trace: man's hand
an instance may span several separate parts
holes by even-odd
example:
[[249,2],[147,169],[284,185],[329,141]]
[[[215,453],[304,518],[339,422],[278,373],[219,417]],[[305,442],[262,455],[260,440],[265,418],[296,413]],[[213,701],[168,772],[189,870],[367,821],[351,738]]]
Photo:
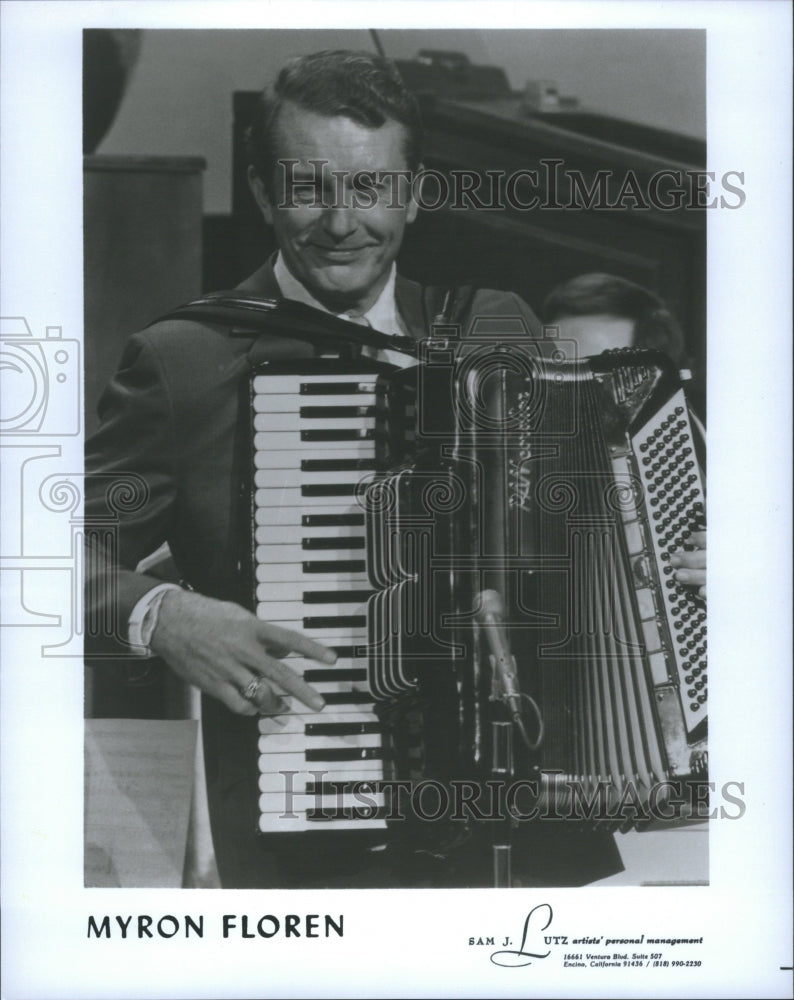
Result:
[[221,701],[235,713],[277,715],[289,711],[289,703],[282,695],[293,695],[311,710],[318,711],[325,705],[322,697],[278,658],[291,651],[326,664],[333,664],[337,658],[334,652],[299,633],[261,621],[238,605],[209,598],[196,593],[174,590],[166,593],[159,610],[158,622],[150,641],[151,650],[163,658],[178,675]]
[[688,541],[696,547],[690,551],[680,551],[671,555],[670,564],[677,569],[675,576],[678,581],[684,584],[698,586],[698,595],[706,599],[706,530],[693,532]]

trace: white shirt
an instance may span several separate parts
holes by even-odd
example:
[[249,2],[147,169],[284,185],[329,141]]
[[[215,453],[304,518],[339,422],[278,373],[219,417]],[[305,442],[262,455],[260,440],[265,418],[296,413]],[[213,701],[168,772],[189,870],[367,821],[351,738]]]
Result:
[[[366,312],[354,315],[347,313],[333,313],[318,301],[301,282],[292,275],[279,252],[274,265],[274,275],[282,295],[285,298],[301,302],[314,308],[352,322],[368,325],[378,332],[396,336],[411,336],[398,313],[395,295],[396,265],[392,264],[388,279],[376,301]],[[415,363],[411,357],[392,350],[379,350],[365,347],[361,354],[400,367],[407,367]]]

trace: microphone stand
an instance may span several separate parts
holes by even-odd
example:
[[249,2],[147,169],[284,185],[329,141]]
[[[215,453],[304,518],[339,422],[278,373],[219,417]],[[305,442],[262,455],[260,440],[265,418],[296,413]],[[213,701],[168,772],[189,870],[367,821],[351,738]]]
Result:
[[[508,638],[503,625],[504,605],[501,596],[494,590],[484,590],[479,595],[480,609],[475,616],[483,628],[491,650],[489,658],[492,670],[492,683],[491,702],[504,702],[510,716],[509,720],[493,718],[491,723],[492,755],[491,777],[498,792],[497,803],[499,820],[495,823],[492,841],[493,869],[493,882],[495,888],[510,888],[512,883],[512,821],[507,809],[507,790],[514,776],[515,764],[513,727],[517,727],[525,743],[529,743],[521,714],[521,699],[515,661],[510,651]],[[494,704],[495,717],[499,711]]]
[[514,775],[513,734],[512,722],[493,719],[491,724],[492,736],[492,761],[491,776],[498,790],[497,803],[499,820],[495,822],[492,840],[493,884],[495,888],[510,888],[512,884],[512,821],[506,810],[507,788]]

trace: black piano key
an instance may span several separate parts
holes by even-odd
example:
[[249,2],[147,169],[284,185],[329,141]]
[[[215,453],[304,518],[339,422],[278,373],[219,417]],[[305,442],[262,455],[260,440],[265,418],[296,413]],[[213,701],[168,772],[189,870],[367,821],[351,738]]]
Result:
[[301,520],[301,525],[305,527],[359,526],[364,526],[365,522],[365,515],[361,513],[317,514],[303,514]]
[[366,569],[366,564],[364,560],[331,560],[327,561],[307,561],[302,564],[302,571],[307,574],[316,573],[363,573]]
[[377,722],[362,722],[319,723],[309,723],[305,725],[305,735],[315,737],[335,737],[382,733],[382,725]]
[[302,541],[302,549],[307,550],[318,550],[331,549],[335,550],[344,549],[361,549],[365,548],[366,540],[363,536],[354,536],[350,537],[320,537],[304,538]]
[[301,418],[313,419],[330,419],[366,417],[375,415],[375,406],[337,406],[330,405],[326,406],[300,406],[299,414]]
[[348,395],[360,392],[372,393],[375,387],[374,379],[370,382],[361,383],[363,382],[303,383],[300,384],[300,395]]
[[301,441],[308,442],[348,441],[375,440],[375,429],[354,428],[354,429],[322,428],[323,429],[301,430]]
[[376,459],[355,458],[341,459],[305,459],[301,461],[300,468],[302,472],[339,471],[364,471],[375,470],[378,464]]
[[367,677],[367,671],[363,668],[317,668],[305,670],[302,675],[304,681],[310,684],[328,681],[338,681],[343,682],[366,681]]
[[325,806],[319,809],[313,808],[306,810],[306,819],[319,823],[337,820],[361,820],[386,819],[390,811],[389,807],[384,806],[376,807],[369,807],[363,801],[360,805],[337,808]]
[[371,693],[364,691],[346,691],[342,692],[328,692],[321,694],[326,705],[355,705],[372,703],[374,699]]
[[360,604],[366,602],[373,592],[372,590],[338,590],[334,591],[304,591],[303,596],[303,604],[354,603]]
[[357,628],[362,629],[366,627],[366,616],[328,616],[306,617],[303,620],[303,628],[309,629],[332,628]]
[[306,749],[305,754],[305,761],[307,762],[379,760],[384,759],[384,751],[382,747],[354,747],[336,748],[330,747],[321,749]]

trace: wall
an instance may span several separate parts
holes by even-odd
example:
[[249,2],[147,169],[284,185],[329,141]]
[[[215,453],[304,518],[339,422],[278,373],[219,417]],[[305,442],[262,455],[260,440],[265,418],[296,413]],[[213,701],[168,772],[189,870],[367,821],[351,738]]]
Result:
[[[206,213],[228,213],[231,199],[231,93],[237,89],[258,90],[287,58],[322,48],[345,47],[374,51],[374,42],[368,31],[354,30],[194,31],[144,30],[140,56],[116,121],[96,152],[111,154],[201,155],[207,159],[204,194]],[[588,108],[705,139],[705,31],[596,30],[555,30],[530,31],[394,30],[378,32],[387,55],[403,58],[413,57],[421,47],[463,50],[474,62],[503,65],[514,88],[521,89],[528,78],[555,80],[563,94],[575,95]]]

